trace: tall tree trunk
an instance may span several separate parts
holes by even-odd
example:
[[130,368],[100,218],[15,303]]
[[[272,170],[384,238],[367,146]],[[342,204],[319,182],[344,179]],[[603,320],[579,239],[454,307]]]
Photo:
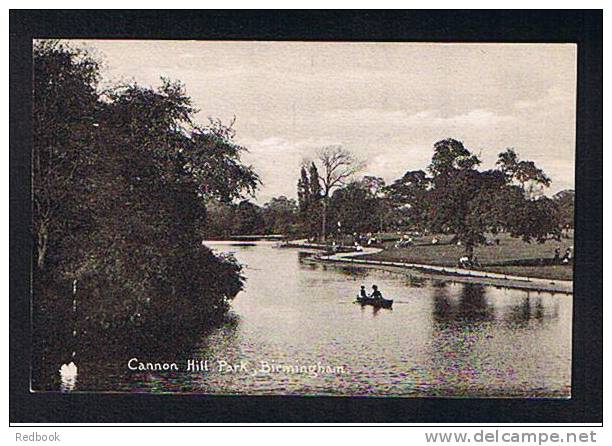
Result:
[[326,240],[326,214],[327,208],[326,197],[323,197],[322,202],[322,226],[321,230],[322,240],[324,243]]
[[473,242],[466,242],[465,247],[465,252],[468,257],[471,260],[473,258],[474,250],[474,246]]
[[39,270],[43,270],[47,247],[48,241],[48,233],[46,223],[41,223],[38,231],[37,238],[37,267]]

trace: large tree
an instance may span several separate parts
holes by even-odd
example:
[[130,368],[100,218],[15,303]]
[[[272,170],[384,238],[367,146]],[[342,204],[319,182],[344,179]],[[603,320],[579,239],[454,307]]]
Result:
[[99,107],[97,86],[99,78],[97,61],[84,52],[53,41],[43,41],[35,44],[33,58],[33,102],[32,115],[33,145],[32,158],[33,216],[35,273],[40,274],[45,270],[49,255],[54,256],[69,240],[63,236],[78,231],[80,227],[87,225],[87,204],[81,201],[79,195],[85,186],[88,171],[94,157],[90,151],[97,124],[97,116]]
[[298,221],[299,217],[298,206],[294,199],[290,199],[284,196],[274,197],[264,204],[262,211],[262,217],[264,224],[264,230],[266,234],[271,234],[292,235],[298,233]]
[[360,181],[361,185],[368,191],[368,195],[373,205],[369,219],[377,222],[369,232],[372,232],[377,230],[381,232],[391,223],[388,221],[392,216],[392,206],[387,196],[386,184],[383,178],[369,175],[365,175]]
[[249,196],[253,197],[257,187],[262,183],[252,166],[243,164],[241,155],[249,150],[234,141],[235,133],[233,127],[234,121],[226,126],[220,121],[211,119],[209,126],[193,126],[189,135],[186,150],[181,152],[184,158],[188,172],[192,174],[202,196],[213,197],[223,202],[229,202]]
[[520,186],[526,195],[530,198],[535,198],[541,196],[542,189],[551,185],[551,179],[545,174],[543,170],[537,167],[533,161],[524,160],[520,160],[515,150],[510,148],[498,155],[498,160],[496,164],[507,177],[509,182]]
[[306,220],[311,199],[310,192],[310,180],[306,166],[302,165],[300,169],[300,177],[297,184],[297,188],[298,204],[299,208],[300,218],[304,221]]
[[314,162],[306,163],[306,162],[301,165],[300,176],[297,186],[298,192],[298,202],[300,219],[303,231],[311,238],[315,238],[320,229],[318,222],[322,212],[322,190],[320,181],[318,168]]
[[239,202],[235,209],[232,230],[232,235],[252,235],[264,233],[264,222],[262,214],[262,209],[257,205],[248,200],[244,200]]
[[557,213],[547,198],[538,199],[527,193],[525,187],[528,182],[534,182],[546,186],[550,184],[548,177],[530,161],[521,161],[513,150],[500,154],[497,165],[499,169],[484,171],[475,170],[481,161],[457,140],[446,140],[434,145],[434,156],[429,170],[433,173],[429,216],[433,230],[439,230],[455,234],[457,239],[465,245],[467,254],[472,255],[475,246],[484,242],[486,232],[495,232],[504,229],[528,242],[534,241],[543,242],[548,236],[559,237]]
[[419,222],[433,232],[453,233],[456,240],[464,244],[467,255],[472,255],[474,247],[484,242],[486,233],[507,230],[512,235],[528,242],[533,241],[543,242],[549,237],[559,237],[559,223],[556,205],[551,199],[529,193],[534,189],[528,185],[538,184],[545,188],[551,181],[532,161],[522,161],[512,149],[500,154],[496,169],[479,171],[480,159],[457,140],[445,139],[434,144],[434,153],[428,169],[429,177],[422,171],[409,172],[386,189],[392,203],[397,207],[406,207],[413,222]]
[[427,217],[430,230],[436,232],[446,232],[455,234],[457,239],[464,243],[469,253],[481,237],[481,231],[469,223],[469,215],[471,211],[470,202],[485,188],[492,184],[485,184],[485,177],[475,168],[482,162],[465,147],[462,142],[452,139],[445,139],[434,144],[434,153],[428,169],[431,174],[431,182],[432,186],[428,194],[429,203]]
[[561,223],[564,228],[574,228],[575,197],[575,190],[567,189],[559,192],[552,197],[556,202],[559,209],[559,214]]
[[34,237],[36,252],[34,317],[36,329],[48,331],[36,338],[45,343],[67,327],[66,319],[73,297],[68,295],[75,287],[83,317],[78,319],[80,334],[133,338],[136,334],[151,342],[182,337],[190,326],[211,324],[227,311],[229,301],[243,287],[240,266],[230,259],[218,257],[201,244],[201,227],[207,223],[205,200],[215,199],[226,202],[252,194],[259,181],[252,169],[241,162],[240,155],[244,149],[233,142],[233,130],[217,122],[201,127],[192,122],[195,110],[182,85],[164,80],[158,89],[129,84],[110,89],[103,94],[96,89],[98,64],[85,53],[55,42],[44,42],[34,47],[34,133],[33,137]]
[[453,177],[456,172],[470,170],[474,170],[481,162],[479,158],[464,147],[463,142],[450,138],[436,142],[434,145],[434,153],[428,169],[432,175],[434,181],[442,182]]
[[385,188],[385,192],[388,200],[387,201],[392,208],[397,210],[397,216],[412,229],[424,229],[427,225],[427,217],[430,205],[429,198],[429,192],[431,185],[431,180],[423,170],[408,171],[401,177]]
[[202,225],[201,228],[202,239],[227,239],[232,235],[234,221],[235,205],[231,203],[222,202],[214,198],[206,200],[206,224]]
[[321,202],[322,206],[321,215],[321,237],[324,242],[326,238],[327,218],[327,211],[329,204],[329,199],[333,190],[346,184],[351,178],[355,174],[363,168],[364,163],[356,158],[350,151],[339,146],[326,146],[319,153],[316,160],[319,165],[318,174],[321,190]]
[[383,186],[381,179],[373,177],[366,177],[359,181],[353,181],[344,186],[335,190],[330,198],[329,213],[333,224],[329,224],[328,231],[333,228],[340,233],[346,234],[374,232],[380,229],[386,208],[383,203],[384,199],[379,191]]

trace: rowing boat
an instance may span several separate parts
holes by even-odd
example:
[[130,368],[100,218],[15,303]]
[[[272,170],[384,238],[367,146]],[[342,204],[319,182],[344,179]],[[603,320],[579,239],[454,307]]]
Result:
[[386,309],[392,308],[393,300],[365,297],[357,296],[356,302],[362,305],[371,305],[378,308],[388,308]]

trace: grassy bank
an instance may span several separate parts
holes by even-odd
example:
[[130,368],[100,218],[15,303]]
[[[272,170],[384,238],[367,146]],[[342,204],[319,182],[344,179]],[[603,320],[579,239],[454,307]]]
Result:
[[[506,234],[501,234],[494,236],[500,240],[499,245],[475,247],[475,253],[481,266],[475,269],[505,274],[562,280],[573,280],[573,264],[549,264],[554,256],[555,248],[559,248],[562,257],[567,248],[574,245],[573,236],[556,241],[550,240],[543,244],[535,243],[526,243],[519,239],[513,238]],[[396,248],[393,242],[387,242],[383,243],[384,251],[379,253],[364,256],[361,258],[378,260],[428,264],[443,266],[457,266],[458,259],[465,254],[464,247],[450,243],[451,236],[436,236],[441,241],[435,245],[430,244],[433,236],[414,238],[414,246]]]

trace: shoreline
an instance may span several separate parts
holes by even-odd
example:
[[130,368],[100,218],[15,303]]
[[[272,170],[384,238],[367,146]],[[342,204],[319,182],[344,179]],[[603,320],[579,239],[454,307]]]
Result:
[[[402,274],[410,273],[429,278],[465,283],[478,283],[491,286],[519,289],[528,291],[558,293],[573,295],[573,281],[529,277],[525,276],[516,276],[479,270],[474,270],[425,264],[358,259],[359,256],[373,254],[383,251],[379,248],[365,248],[359,252],[347,252],[328,255],[318,255],[308,259],[312,262],[322,264],[331,263],[343,266],[353,266],[377,269]],[[309,243],[302,243],[300,239],[283,245],[284,247],[314,249],[327,249],[324,245]]]

